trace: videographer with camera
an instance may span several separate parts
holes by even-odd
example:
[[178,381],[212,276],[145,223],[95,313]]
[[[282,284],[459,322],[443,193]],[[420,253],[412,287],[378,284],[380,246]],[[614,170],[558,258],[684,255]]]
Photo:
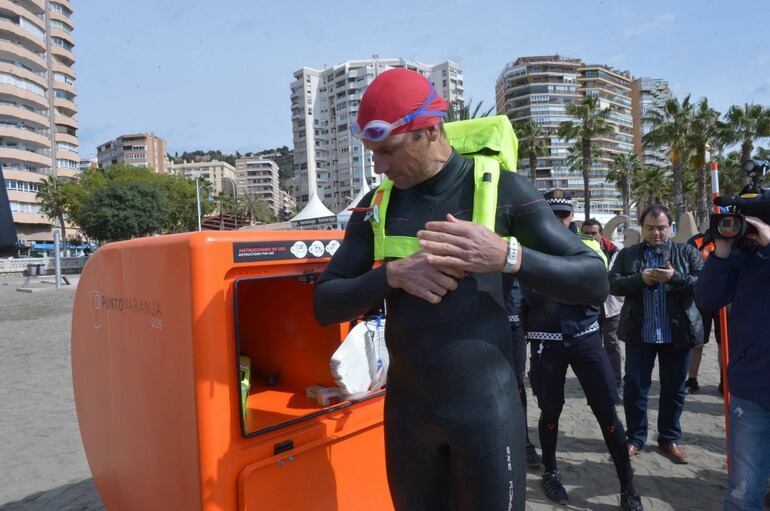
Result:
[[[708,257],[695,290],[696,303],[703,310],[714,311],[732,302],[728,318],[730,359],[728,369],[728,382],[731,395],[728,446],[730,468],[723,510],[761,510],[763,496],[770,477],[770,316],[769,312],[770,295],[770,191],[758,187],[758,173],[754,173],[754,184],[745,189],[739,197],[718,197],[715,204],[732,208],[727,214],[712,215],[710,234],[716,245],[715,251]],[[768,162],[748,161],[743,168],[752,176],[752,169],[761,168],[763,176],[768,168]]]

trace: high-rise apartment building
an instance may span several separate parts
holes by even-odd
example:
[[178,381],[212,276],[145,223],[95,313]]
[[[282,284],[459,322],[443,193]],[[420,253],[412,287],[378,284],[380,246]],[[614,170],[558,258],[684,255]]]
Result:
[[15,227],[22,247],[29,247],[36,242],[50,242],[53,238],[50,219],[41,214],[36,198],[39,183],[47,176],[71,177],[77,174],[79,163],[76,113],[77,115],[73,46],[73,6],[69,0],[26,0],[0,4],[0,160],[3,170]]
[[221,193],[231,196],[236,192],[237,187],[236,168],[226,162],[213,160],[205,162],[188,162],[175,164],[171,164],[169,168],[169,172],[181,175],[190,179],[194,179],[201,178],[206,179],[211,186],[211,191],[213,195],[217,195]]
[[[496,105],[497,113],[507,115],[513,124],[533,120],[541,127],[541,136],[546,143],[547,152],[537,160],[536,175],[538,188],[542,190],[556,187],[567,188],[569,172],[567,168],[567,145],[558,137],[557,132],[560,122],[573,119],[565,114],[567,105],[578,102],[581,98],[578,81],[582,62],[578,59],[565,58],[558,55],[544,56],[522,57],[506,66],[496,82]],[[531,172],[529,159],[520,155],[518,166],[519,171],[531,176]]]
[[[613,213],[621,208],[620,194],[613,185],[605,180],[613,155],[633,152],[633,126],[630,72],[616,70],[608,66],[584,64],[581,59],[551,55],[545,56],[522,57],[505,66],[496,83],[496,105],[498,113],[507,115],[514,123],[531,119],[541,126],[541,136],[547,148],[546,154],[537,160],[536,177],[539,189],[559,188],[571,190],[579,207],[584,200],[583,182],[581,173],[568,167],[569,145],[557,135],[560,122],[574,119],[566,113],[567,105],[579,102],[583,96],[596,96],[599,100],[599,107],[610,109],[609,122],[613,127],[613,133],[595,139],[593,143],[599,151],[599,156],[593,163],[589,178],[592,198],[591,209],[597,213]],[[523,172],[530,173],[528,158],[522,156],[518,166]]]
[[464,83],[462,73],[458,64],[449,60],[430,68],[430,79],[434,85],[438,95],[442,96],[455,111],[459,111],[464,105]]
[[273,160],[259,157],[245,157],[237,159],[235,165],[239,194],[247,193],[256,195],[268,204],[277,217],[283,214],[285,207],[285,200],[282,196],[279,184],[279,167]]
[[97,146],[97,156],[99,168],[104,168],[119,163],[137,167],[151,168],[155,173],[165,173],[169,164],[168,160],[165,140],[152,134],[126,134]]
[[650,131],[652,127],[645,119],[651,111],[661,111],[667,100],[673,98],[669,83],[665,80],[646,77],[636,79],[632,83],[632,95],[634,122],[634,130],[633,134],[634,152],[639,158],[640,162],[647,166],[665,167],[670,164],[666,147],[643,147],[642,137]]
[[362,171],[371,185],[379,184],[379,176],[374,175],[371,154],[360,141],[349,134],[349,123],[355,121],[363,91],[379,73],[392,68],[407,68],[421,73],[433,82],[439,95],[456,108],[463,106],[464,83],[462,72],[456,63],[449,60],[437,65],[429,65],[406,59],[381,59],[376,56],[368,60],[350,60],[323,70],[304,67],[294,73],[295,80],[291,83],[291,100],[295,177],[293,181],[293,194],[300,208],[306,204],[314,191],[309,189],[315,186],[322,201],[335,212],[345,207],[360,188]]
[[[613,159],[616,155],[633,153],[633,124],[631,90],[632,77],[628,71],[620,71],[604,65],[584,65],[580,70],[579,84],[581,93],[586,96],[598,97],[598,106],[602,109],[609,109],[608,124],[614,128],[610,133],[593,139],[592,143],[598,150],[599,156],[593,162],[589,178],[589,184],[591,195],[591,212],[609,214],[619,212],[623,206],[621,196],[614,183],[605,180]],[[583,180],[581,175],[569,179],[569,188],[573,190],[578,201],[584,201]]]
[[289,219],[297,213],[297,208],[296,199],[288,192],[282,189],[279,191],[280,201],[280,209],[276,218],[280,221],[284,221]]

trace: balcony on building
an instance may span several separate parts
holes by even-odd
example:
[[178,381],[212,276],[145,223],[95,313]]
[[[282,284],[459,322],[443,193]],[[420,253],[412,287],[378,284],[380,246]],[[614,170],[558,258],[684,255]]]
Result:
[[0,39],[14,43],[33,53],[37,54],[44,53],[46,49],[45,31],[27,17],[14,15],[0,6]]
[[72,67],[75,63],[75,59],[71,49],[59,44],[54,38],[52,38],[51,53],[54,57],[58,59],[63,65]]

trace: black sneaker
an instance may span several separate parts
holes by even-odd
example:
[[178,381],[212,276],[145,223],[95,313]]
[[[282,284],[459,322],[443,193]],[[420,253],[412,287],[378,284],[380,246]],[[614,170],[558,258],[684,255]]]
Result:
[[560,474],[558,470],[543,472],[541,483],[546,495],[548,499],[559,504],[564,505],[568,503],[568,495],[561,481]]
[[644,511],[640,496],[633,491],[626,491],[621,493],[621,511]]
[[542,463],[542,459],[538,454],[535,447],[531,442],[527,441],[526,448],[526,462],[528,467],[533,468],[539,468]]
[[691,378],[693,377],[686,379],[685,386],[688,393],[693,394],[697,393],[700,389],[700,387],[697,378]]

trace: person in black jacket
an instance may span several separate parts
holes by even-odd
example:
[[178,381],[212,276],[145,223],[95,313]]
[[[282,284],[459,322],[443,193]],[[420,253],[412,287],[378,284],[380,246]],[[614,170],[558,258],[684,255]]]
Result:
[[751,510],[761,509],[762,494],[766,490],[770,471],[770,318],[768,311],[770,295],[770,225],[757,218],[746,216],[746,221],[756,229],[756,233],[749,233],[745,236],[754,242],[753,247],[742,239],[739,246],[733,246],[733,240],[715,239],[715,252],[709,255],[695,290],[696,301],[704,311],[714,311],[732,302],[728,318],[730,357],[728,368],[728,386],[731,394],[730,405],[730,424],[728,442],[728,456],[731,461],[724,507],[724,511]]
[[664,206],[654,205],[647,208],[641,215],[643,243],[621,249],[610,271],[609,279],[612,294],[625,297],[618,330],[618,337],[626,343],[626,357],[624,387],[624,400],[629,454],[631,458],[644,448],[647,438],[647,401],[655,359],[659,361],[660,391],[658,425],[658,443],[663,453],[675,463],[684,464],[688,462],[687,454],[678,446],[681,435],[680,417],[683,410],[685,397],[685,381],[689,364],[690,348],[703,344],[703,329],[701,317],[694,301],[694,286],[703,267],[699,252],[692,246],[671,241],[671,215]]

